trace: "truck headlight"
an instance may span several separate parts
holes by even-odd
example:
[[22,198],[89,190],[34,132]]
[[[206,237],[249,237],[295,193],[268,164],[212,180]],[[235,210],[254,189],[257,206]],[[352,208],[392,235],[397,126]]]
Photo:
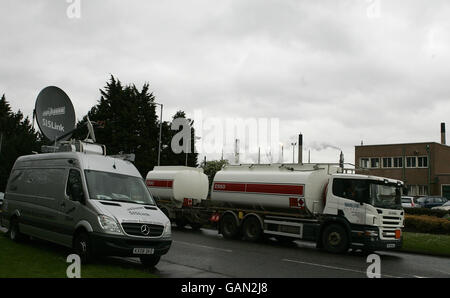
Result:
[[114,219],[108,216],[104,215],[100,215],[98,216],[99,222],[104,231],[108,232],[109,233],[122,234],[121,230],[117,221]]
[[379,235],[377,231],[370,230],[366,230],[364,234],[366,235],[364,236],[371,237],[378,237],[378,235]]
[[166,237],[171,237],[171,223],[169,220],[165,225],[163,236]]

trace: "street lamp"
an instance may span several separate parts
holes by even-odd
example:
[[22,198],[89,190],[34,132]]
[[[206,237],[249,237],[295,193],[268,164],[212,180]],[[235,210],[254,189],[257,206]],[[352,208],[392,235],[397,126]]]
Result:
[[294,142],[290,144],[293,146],[293,163],[295,163],[295,156],[294,151],[295,153],[295,147],[297,144],[298,143]]
[[279,144],[281,147],[281,158],[280,163],[284,163],[284,144],[280,142]]
[[158,154],[158,166],[160,166],[160,161],[161,149],[161,145],[162,129],[162,125],[163,121],[162,117],[163,109],[163,104],[155,102],[153,102],[150,104],[159,105],[161,109],[160,114],[160,128],[159,137]]
[[[194,154],[195,152],[195,142],[196,140],[200,140],[202,138],[200,137],[194,136]],[[185,166],[188,166],[188,153],[186,150],[186,153]],[[192,128],[193,121],[191,121],[190,125]],[[186,147],[187,149],[187,146]]]

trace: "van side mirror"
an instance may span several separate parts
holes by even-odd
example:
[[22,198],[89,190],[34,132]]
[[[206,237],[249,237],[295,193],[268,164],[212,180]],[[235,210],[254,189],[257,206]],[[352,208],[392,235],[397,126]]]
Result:
[[84,193],[82,188],[81,185],[77,184],[72,184],[70,188],[70,195],[72,198],[72,200],[77,201],[81,203],[84,203],[85,201]]
[[77,170],[71,169],[69,172],[68,180],[67,185],[67,191],[66,189],[67,194],[73,201],[77,201],[84,204],[85,202],[85,198],[82,183],[80,172]]
[[81,192],[77,194],[75,199],[82,204],[86,203],[85,202],[85,197],[83,192],[81,189]]

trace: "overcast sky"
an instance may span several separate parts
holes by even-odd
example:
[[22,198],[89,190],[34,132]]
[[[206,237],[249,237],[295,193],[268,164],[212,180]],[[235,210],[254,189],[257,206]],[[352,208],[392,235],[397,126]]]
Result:
[[[99,90],[113,74],[125,84],[135,83],[139,89],[147,81],[158,102],[164,103],[164,120],[169,120],[176,110],[183,109],[192,118],[195,110],[201,110],[203,116],[221,119],[232,117],[248,119],[278,118],[280,126],[280,142],[285,144],[285,161],[292,161],[292,142],[300,131],[304,136],[304,156],[310,148],[313,162],[337,162],[339,151],[330,147],[322,150],[327,144],[344,149],[346,161],[354,163],[354,145],[371,144],[406,142],[440,141],[440,122],[450,122],[450,5],[448,1],[343,0],[321,1],[247,0],[151,1],[49,0],[45,1],[1,0],[0,5],[0,94],[5,93],[14,110],[20,109],[27,115],[31,115],[38,92],[47,85],[55,85],[65,90],[73,102],[78,120],[99,100]],[[221,155],[208,154],[208,160]],[[75,2],[82,4],[79,12]],[[267,161],[263,152],[262,163]]]

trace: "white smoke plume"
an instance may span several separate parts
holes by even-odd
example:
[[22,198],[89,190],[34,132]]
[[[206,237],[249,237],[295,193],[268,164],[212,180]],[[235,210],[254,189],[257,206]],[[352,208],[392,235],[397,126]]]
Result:
[[334,145],[327,143],[323,142],[317,143],[319,142],[311,142],[313,143],[309,143],[308,146],[304,146],[307,147],[309,149],[317,151],[321,151],[327,149],[335,149],[341,151],[342,151],[342,149]]

